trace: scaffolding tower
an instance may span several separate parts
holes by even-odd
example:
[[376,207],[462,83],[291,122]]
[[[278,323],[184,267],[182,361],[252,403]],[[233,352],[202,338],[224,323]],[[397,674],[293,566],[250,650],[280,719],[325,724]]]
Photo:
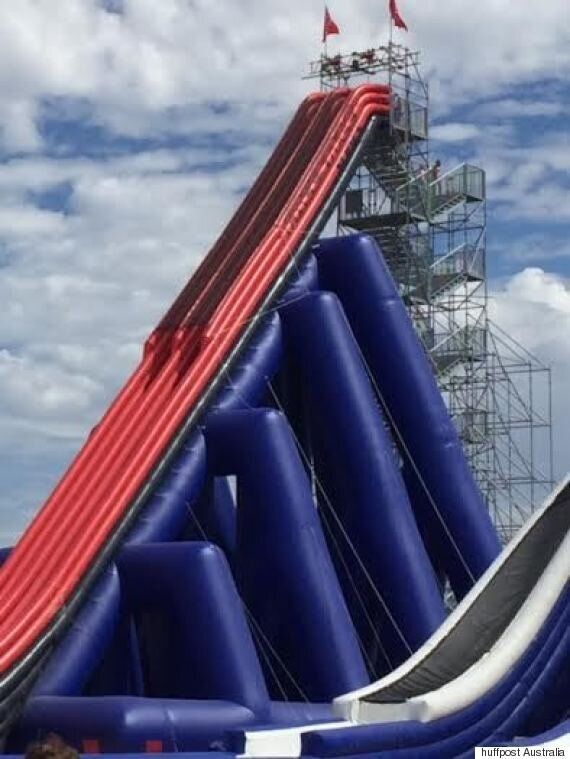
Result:
[[463,164],[444,171],[429,159],[429,92],[420,70],[419,53],[390,41],[387,45],[347,55],[323,56],[311,63],[307,79],[319,78],[322,91],[348,85],[356,77],[390,84],[392,103],[390,119],[376,125],[374,137],[337,209],[338,234],[364,232],[377,239],[432,364],[440,389],[455,423],[474,472],[504,543],[508,541],[552,487],[551,370],[489,320],[486,269],[486,199],[485,172],[475,165]]

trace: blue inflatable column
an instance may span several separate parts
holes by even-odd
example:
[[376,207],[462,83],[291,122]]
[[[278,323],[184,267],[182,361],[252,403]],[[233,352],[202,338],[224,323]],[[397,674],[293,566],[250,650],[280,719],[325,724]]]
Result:
[[[309,295],[281,310],[287,349],[296,359],[306,389],[308,418],[321,491],[320,496],[323,517],[335,530],[335,542],[344,555],[339,563],[352,569],[344,574],[345,595],[350,598],[354,617],[359,620],[361,638],[369,642],[367,646],[374,670],[393,666],[409,656],[443,622],[445,611],[435,576],[418,531],[399,469],[394,447],[360,357],[358,349],[338,299],[334,294],[321,292]],[[372,620],[389,660],[381,662],[382,651],[373,652],[370,625]],[[363,619],[359,609],[364,601],[368,609],[368,619]],[[360,598],[355,597],[355,580]]]
[[128,606],[139,620],[140,645],[144,658],[147,694],[155,697],[223,699],[244,705],[260,716],[266,718],[269,705],[265,686],[243,609],[225,558],[221,550],[210,543],[190,543],[151,544],[124,548],[118,564]]
[[126,541],[130,545],[172,540],[179,538],[186,524],[190,508],[194,507],[204,486],[206,474],[206,450],[203,435],[196,430],[183,445],[171,467],[165,475],[137,520]]
[[262,403],[267,390],[267,381],[278,371],[282,358],[282,338],[280,321],[277,313],[270,313],[259,326],[256,335],[246,346],[237,365],[226,376],[226,382],[216,397],[211,407],[212,411],[226,411],[247,408]]
[[222,549],[229,563],[233,567],[236,549],[236,526],[237,522],[236,505],[228,479],[224,477],[210,477],[208,482],[189,520],[185,538],[196,540],[207,540],[212,542]]
[[442,595],[444,594],[447,577],[444,557],[441,555],[440,546],[434,538],[431,505],[423,488],[409,462],[405,456],[402,471],[402,475],[409,499],[413,509],[421,536],[435,572]]
[[368,682],[357,640],[320,527],[307,478],[285,417],[275,410],[256,409],[212,414],[207,418],[205,430],[210,468],[215,476],[236,474],[238,494],[237,520],[236,579],[267,667],[268,680],[274,679],[272,691],[275,697],[286,695],[297,700],[327,701],[343,692],[359,687]]
[[422,521],[431,523],[434,538],[456,595],[462,597],[500,552],[500,544],[486,507],[464,454],[458,435],[440,394],[434,374],[386,264],[375,242],[362,234],[323,241],[318,252],[319,272],[322,284],[337,293],[397,430],[403,441],[403,450],[409,457],[420,482],[428,496],[424,503],[429,505],[430,513],[422,516]]

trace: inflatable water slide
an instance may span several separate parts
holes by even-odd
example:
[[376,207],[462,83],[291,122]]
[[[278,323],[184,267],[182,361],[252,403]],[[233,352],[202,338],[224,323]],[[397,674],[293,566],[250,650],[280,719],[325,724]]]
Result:
[[[386,86],[368,85],[308,96],[298,110],[259,177],[209,254],[146,342],[139,365],[16,546],[3,552],[0,582],[0,719],[5,753],[20,754],[30,742],[54,731],[85,754],[185,753],[194,757],[471,757],[474,746],[505,744],[525,736],[566,735],[570,706],[570,480],[563,481],[545,505],[503,551],[438,388],[433,371],[377,243],[362,234],[322,240],[319,236],[376,130],[389,129],[390,91]],[[459,603],[450,615],[443,598],[449,585]]]

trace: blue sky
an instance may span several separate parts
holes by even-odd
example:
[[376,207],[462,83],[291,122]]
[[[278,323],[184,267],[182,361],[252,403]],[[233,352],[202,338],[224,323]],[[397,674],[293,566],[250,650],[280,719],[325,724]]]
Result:
[[[323,3],[303,0],[228,3],[190,0],[20,0],[5,11],[0,32],[0,303],[0,543],[9,544],[44,500],[141,355],[141,343],[206,252],[252,181],[309,85],[301,80],[307,61],[319,55]],[[402,42],[421,48],[432,95],[433,148],[448,167],[461,160],[475,161],[488,171],[490,237],[489,256],[495,318],[555,369],[558,467],[563,470],[570,406],[564,389],[570,376],[570,291],[569,110],[570,24],[567,0],[520,0],[515,4],[497,0],[399,0],[411,34],[398,33]],[[387,40],[387,0],[330,0],[329,7],[343,34],[330,40],[329,51],[361,49]]]

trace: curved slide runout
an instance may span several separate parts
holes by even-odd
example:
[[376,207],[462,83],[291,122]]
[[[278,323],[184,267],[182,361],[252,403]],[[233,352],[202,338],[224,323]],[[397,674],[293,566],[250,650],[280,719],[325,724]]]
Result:
[[[447,691],[452,701],[445,702],[442,689],[455,679],[466,677],[469,687],[462,678],[458,684],[463,696],[472,702],[477,695],[477,687],[492,685],[508,672],[525,647],[537,636],[559,598],[563,596],[570,572],[570,475],[556,489],[542,508],[536,512],[432,637],[400,667],[377,683],[335,699],[335,712],[341,716],[359,722],[384,722],[391,718],[433,721],[452,708],[456,709],[461,706],[459,691]],[[490,659],[485,659],[487,681],[482,674],[477,679],[473,667],[481,667],[481,661],[490,651],[494,652],[496,670],[490,667]]]
[[[279,731],[250,731],[242,743],[244,756],[301,756],[448,757],[471,756],[474,745],[501,745],[507,738],[554,724],[570,713],[570,479],[569,475],[500,555],[435,634],[403,665],[377,682],[334,700],[334,712],[344,721]],[[557,739],[566,733],[563,725],[552,732]]]

